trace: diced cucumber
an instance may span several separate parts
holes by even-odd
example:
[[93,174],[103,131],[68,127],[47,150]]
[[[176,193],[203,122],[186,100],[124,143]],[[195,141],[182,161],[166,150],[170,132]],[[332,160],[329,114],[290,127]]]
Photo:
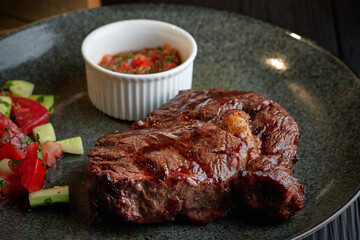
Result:
[[82,141],[81,137],[73,137],[75,138],[64,139],[66,140],[57,141],[58,144],[59,142],[62,146],[62,148],[63,152],[75,154],[82,154],[84,153]]
[[44,106],[46,108],[47,108],[50,113],[53,113],[54,108],[54,104],[55,102],[58,98],[58,96],[52,95],[31,95],[29,98],[38,102]]
[[11,109],[12,105],[12,101],[10,97],[6,96],[0,96],[0,112],[4,114],[5,116],[10,117]]
[[33,134],[35,141],[38,141],[41,145],[45,143],[46,141],[50,141],[54,142],[56,141],[56,137],[54,129],[51,123],[47,123],[33,128]]
[[55,187],[47,189],[42,189],[38,191],[29,193],[29,198],[30,206],[33,207],[44,206],[53,204],[58,203],[69,203],[69,186],[55,186]]
[[33,83],[28,82],[24,80],[10,80],[12,81],[7,81],[3,87],[2,86],[2,90],[9,90],[13,96],[28,97],[31,95],[35,86]]
[[9,165],[9,162],[13,160],[6,158],[1,160],[0,161],[0,173],[3,174],[11,175],[15,174],[11,169]]

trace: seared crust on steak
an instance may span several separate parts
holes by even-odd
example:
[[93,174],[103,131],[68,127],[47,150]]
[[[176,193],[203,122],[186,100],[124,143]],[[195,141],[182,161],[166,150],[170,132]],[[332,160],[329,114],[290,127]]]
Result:
[[205,223],[212,221],[226,214],[228,210],[242,202],[262,210],[274,218],[287,219],[295,214],[304,207],[304,187],[292,174],[292,166],[296,161],[297,141],[300,136],[298,126],[292,117],[280,106],[257,93],[218,89],[211,89],[202,91],[190,90],[181,92],[166,104],[154,111],[144,120],[137,121],[127,130],[109,134],[99,139],[89,154],[89,193],[94,205],[103,211],[117,214],[125,220],[139,223],[172,220],[177,216],[193,221]]
[[248,148],[244,142],[213,124],[198,121],[194,121],[183,126],[179,125],[174,127],[160,130],[156,129],[150,129],[130,130],[109,134],[99,139],[89,154],[91,166],[89,174],[91,186],[91,197],[99,207],[116,212],[126,220],[137,222],[151,222],[169,220],[173,220],[177,214],[191,220],[205,223],[213,220],[221,216],[230,208],[232,199],[231,192],[233,181],[240,169],[245,169],[248,152]]

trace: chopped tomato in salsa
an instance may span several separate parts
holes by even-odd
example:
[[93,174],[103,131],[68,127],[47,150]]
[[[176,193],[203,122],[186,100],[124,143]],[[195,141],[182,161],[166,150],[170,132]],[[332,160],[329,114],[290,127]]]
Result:
[[122,52],[115,55],[105,55],[99,63],[100,66],[112,71],[123,73],[132,74],[148,74],[161,72],[169,70],[176,67],[181,64],[181,59],[179,53],[176,49],[171,48],[169,44],[164,44],[164,46],[153,49],[145,48],[139,51],[132,51]]

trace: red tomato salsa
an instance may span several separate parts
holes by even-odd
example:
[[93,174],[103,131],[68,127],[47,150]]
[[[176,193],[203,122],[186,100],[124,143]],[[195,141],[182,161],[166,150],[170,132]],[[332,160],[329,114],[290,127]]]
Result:
[[121,73],[134,74],[148,74],[161,72],[169,70],[181,64],[181,59],[179,53],[176,49],[171,48],[169,44],[164,44],[163,47],[159,47],[154,49],[145,48],[141,50],[137,51],[131,51],[123,52],[113,55],[104,55],[102,59],[98,65],[107,69],[113,71]]

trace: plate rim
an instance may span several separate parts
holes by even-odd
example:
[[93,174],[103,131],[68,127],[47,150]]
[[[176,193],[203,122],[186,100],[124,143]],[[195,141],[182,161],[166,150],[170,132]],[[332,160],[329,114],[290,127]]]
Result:
[[344,212],[353,204],[359,199],[360,195],[360,187],[357,191],[349,201],[348,201],[331,215],[328,217],[324,219],[318,224],[315,225],[311,227],[299,234],[292,238],[290,239],[295,240],[302,239],[312,234],[321,229],[334,220]]

